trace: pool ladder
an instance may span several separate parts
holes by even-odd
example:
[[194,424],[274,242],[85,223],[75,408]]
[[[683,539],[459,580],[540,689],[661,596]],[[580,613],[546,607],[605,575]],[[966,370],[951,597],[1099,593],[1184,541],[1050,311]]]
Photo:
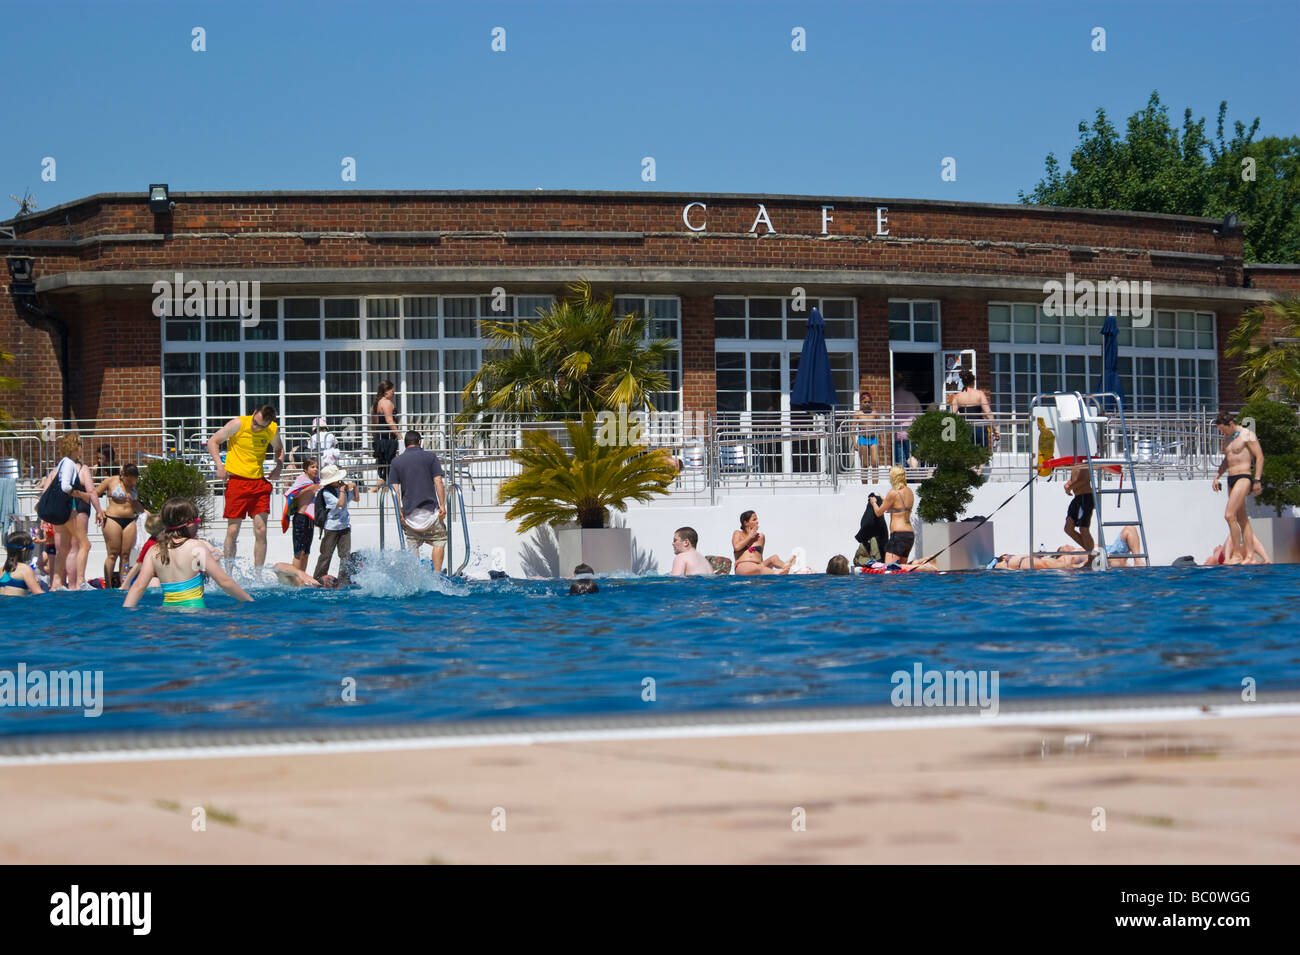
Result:
[[[1104,570],[1109,568],[1105,528],[1137,525],[1143,552],[1120,555],[1126,559],[1143,559],[1147,567],[1151,566],[1149,547],[1142,515],[1122,397],[1112,391],[1085,395],[1077,392],[1035,396],[1031,403],[1029,413],[1032,421],[1034,408],[1046,403],[1040,399],[1052,400],[1057,407],[1060,425],[1071,424],[1075,455],[1083,447],[1093,492],[1097,527],[1096,544],[1099,550],[1099,567]],[[1120,442],[1122,446],[1122,455],[1114,457],[1099,457],[1102,435],[1098,426],[1111,422],[1112,418],[1102,414],[1102,402],[1110,398],[1118,409]],[[1118,496],[1114,506],[1119,507],[1121,495],[1132,494],[1137,520],[1127,521],[1105,520],[1104,496],[1109,494]],[[1122,467],[1120,488],[1102,488],[1098,481],[1098,469],[1113,465]],[[1033,481],[1030,485],[1030,553],[1034,555],[1033,508]],[[1031,474],[1036,474],[1037,466],[1031,453]],[[1054,555],[1059,552],[1040,552],[1036,556]]]
[[[460,575],[468,564],[471,552],[467,513],[463,503],[463,491],[457,483],[450,483],[447,488],[448,524],[454,526],[454,515],[458,512],[460,517],[464,544],[464,555],[452,576]],[[386,505],[388,497],[392,499],[393,521],[396,532],[399,549],[406,549],[406,540],[395,490],[391,484],[384,483],[379,490],[379,544],[381,552],[386,549]],[[449,526],[446,554],[447,565],[454,563],[454,537]]]

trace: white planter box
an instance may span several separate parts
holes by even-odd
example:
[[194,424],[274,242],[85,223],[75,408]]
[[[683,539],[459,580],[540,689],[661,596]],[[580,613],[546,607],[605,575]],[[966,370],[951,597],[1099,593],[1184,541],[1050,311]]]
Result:
[[561,576],[570,576],[578,563],[586,563],[598,574],[633,570],[632,533],[629,527],[613,527],[597,529],[563,528],[556,530],[559,565],[558,571]]
[[[911,559],[920,560],[943,548],[947,548],[933,563],[942,571],[976,569],[983,569],[996,556],[993,522],[989,521],[979,525],[979,521],[967,521],[914,524],[917,530],[916,550]],[[963,535],[968,535],[954,546],[948,546]]]
[[1282,516],[1259,517],[1251,515],[1249,519],[1251,527],[1268,554],[1275,563],[1300,564],[1300,517]]

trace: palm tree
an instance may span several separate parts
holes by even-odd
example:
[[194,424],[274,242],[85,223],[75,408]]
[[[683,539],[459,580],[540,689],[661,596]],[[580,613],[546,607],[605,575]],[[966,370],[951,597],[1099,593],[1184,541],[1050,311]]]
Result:
[[[9,391],[18,389],[21,384],[20,379],[0,376],[0,390]],[[4,409],[0,407],[0,428],[6,428],[12,423],[13,419]],[[0,352],[0,365],[11,363],[14,359],[11,354]]]
[[[1240,378],[1248,400],[1271,398],[1294,404],[1300,402],[1300,297],[1284,300],[1276,300],[1245,312],[1229,336],[1224,355],[1239,359],[1241,364]],[[1255,342],[1267,320],[1272,324],[1263,341]]]
[[465,403],[460,420],[499,414],[515,414],[534,418],[609,410],[654,410],[650,395],[670,387],[664,370],[673,342],[647,339],[648,319],[634,314],[617,315],[611,297],[596,299],[588,283],[578,283],[570,288],[571,295],[534,319],[482,322],[483,335],[492,343],[489,356],[461,393]]
[[664,495],[677,473],[664,450],[624,444],[603,444],[597,440],[594,414],[586,413],[581,420],[564,423],[573,452],[567,452],[550,432],[535,430],[523,434],[523,446],[510,454],[522,467],[522,472],[504,481],[498,492],[498,503],[514,502],[506,515],[508,519],[522,519],[518,529],[521,534],[543,525],[566,522],[576,517],[581,528],[604,528],[609,508],[624,512],[628,501],[649,502],[655,495]]

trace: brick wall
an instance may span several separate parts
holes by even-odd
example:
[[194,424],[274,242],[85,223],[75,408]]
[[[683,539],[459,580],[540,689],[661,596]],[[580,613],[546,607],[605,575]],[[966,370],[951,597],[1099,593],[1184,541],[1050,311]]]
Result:
[[858,356],[859,392],[872,395],[874,409],[880,413],[888,414],[892,392],[892,386],[889,380],[889,350],[888,295],[882,292],[859,296],[857,300],[858,316]]
[[0,392],[0,407],[14,418],[29,422],[49,416],[57,419],[62,417],[62,389],[58,357],[58,338],[45,321],[25,313],[19,314],[13,298],[7,294],[0,294],[0,351],[13,356],[14,361],[0,365],[0,377],[17,378],[21,384],[16,391]]
[[[991,387],[991,362],[989,350],[988,313],[987,301],[982,299],[946,297],[941,302],[941,326],[942,348],[946,350],[974,349],[976,353],[977,385],[986,390]],[[936,396],[942,390],[936,387]]]
[[715,336],[713,295],[708,295],[682,296],[682,339],[683,409],[688,412],[716,412]]

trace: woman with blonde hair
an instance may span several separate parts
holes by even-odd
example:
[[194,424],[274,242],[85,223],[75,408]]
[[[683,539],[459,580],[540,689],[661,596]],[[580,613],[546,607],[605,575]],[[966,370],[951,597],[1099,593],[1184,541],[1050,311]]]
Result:
[[54,529],[56,552],[51,574],[51,591],[64,588],[79,590],[84,583],[90,547],[88,532],[89,518],[92,507],[97,511],[97,525],[102,526],[104,522],[104,512],[93,490],[95,486],[88,466],[81,462],[82,441],[77,433],[71,432],[58,439],[57,448],[61,456],[60,460],[37,489],[44,494],[56,480],[62,494],[73,499],[71,512],[63,523],[50,522]]
[[890,536],[886,543],[885,564],[906,562],[914,543],[914,530],[910,517],[915,500],[914,493],[907,485],[907,475],[904,467],[896,465],[888,469],[891,488],[879,505],[873,501],[868,503],[878,517],[890,513]]

